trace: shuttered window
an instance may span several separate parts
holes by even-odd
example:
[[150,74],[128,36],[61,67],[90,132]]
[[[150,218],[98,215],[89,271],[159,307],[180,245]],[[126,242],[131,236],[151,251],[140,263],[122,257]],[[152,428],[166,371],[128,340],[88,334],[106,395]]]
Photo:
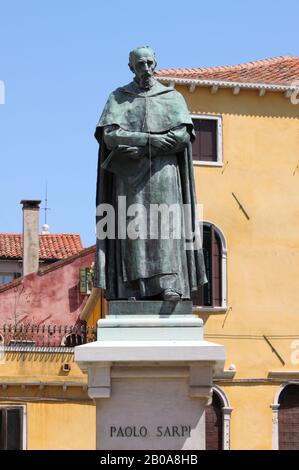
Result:
[[279,450],[299,450],[299,385],[287,385],[281,393],[279,400],[278,418],[279,438]]
[[223,423],[222,404],[220,399],[217,393],[213,392],[212,404],[206,407],[205,411],[205,415],[206,441],[206,450],[219,450],[223,449],[223,437],[222,439],[223,431]]
[[193,304],[196,306],[219,307],[222,305],[222,274],[221,270],[222,254],[222,246],[220,238],[214,226],[205,224],[203,227],[203,249],[206,271],[208,282],[192,295]]
[[11,407],[0,407],[0,450],[21,450],[23,447],[23,408],[10,406]]
[[217,146],[218,119],[203,119],[197,118],[193,120],[196,137],[192,145],[193,161],[214,162],[218,162]]

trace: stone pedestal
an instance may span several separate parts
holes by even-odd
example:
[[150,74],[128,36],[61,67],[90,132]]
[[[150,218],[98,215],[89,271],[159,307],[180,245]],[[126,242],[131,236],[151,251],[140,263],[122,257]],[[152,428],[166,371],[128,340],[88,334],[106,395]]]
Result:
[[205,421],[204,410],[211,397],[212,391],[213,373],[224,368],[224,347],[203,340],[203,325],[202,320],[191,315],[160,315],[146,314],[143,310],[143,315],[110,315],[105,319],[98,321],[98,341],[86,345],[78,346],[75,350],[75,359],[83,371],[88,372],[88,394],[95,400],[96,408],[97,449],[124,449],[128,450],[143,449],[160,449],[165,450],[192,449],[205,449]]

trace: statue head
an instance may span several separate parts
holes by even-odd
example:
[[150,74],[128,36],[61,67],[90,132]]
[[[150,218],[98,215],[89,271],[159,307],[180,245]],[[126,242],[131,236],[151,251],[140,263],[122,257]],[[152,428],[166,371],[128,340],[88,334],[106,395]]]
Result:
[[141,88],[148,89],[152,87],[154,83],[154,79],[153,76],[155,68],[157,64],[154,51],[150,47],[146,46],[141,46],[132,50],[129,55],[129,67],[131,71],[135,74],[135,79]]

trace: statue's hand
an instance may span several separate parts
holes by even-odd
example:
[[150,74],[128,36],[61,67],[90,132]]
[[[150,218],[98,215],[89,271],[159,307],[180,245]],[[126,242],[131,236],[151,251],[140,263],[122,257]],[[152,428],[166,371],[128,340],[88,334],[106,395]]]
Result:
[[154,147],[164,150],[170,150],[176,147],[177,141],[174,136],[165,134],[152,134],[150,137],[150,144]]
[[143,157],[143,151],[141,147],[127,146],[121,145],[117,147],[117,152],[118,152],[133,159],[137,159]]

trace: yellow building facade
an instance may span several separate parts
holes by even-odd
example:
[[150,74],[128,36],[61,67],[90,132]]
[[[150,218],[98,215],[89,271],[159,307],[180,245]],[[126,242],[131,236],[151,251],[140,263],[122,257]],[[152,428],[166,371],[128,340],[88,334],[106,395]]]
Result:
[[[197,306],[193,312],[204,319],[205,339],[225,345],[226,357],[225,371],[215,379],[215,389],[222,401],[222,449],[277,449],[279,445],[279,397],[289,384],[297,384],[299,377],[299,313],[298,308],[299,250],[299,107],[291,99],[292,85],[258,82],[241,82],[225,80],[220,81],[215,70],[214,77],[198,79],[182,78],[178,72],[162,71],[158,73],[159,80],[172,84],[183,94],[193,117],[202,119],[213,118],[217,123],[217,162],[195,161],[194,168],[198,202],[203,206],[203,220],[216,228],[222,245],[221,264],[221,306]],[[23,407],[23,449],[95,449],[95,407],[87,395],[86,378],[73,361],[73,353],[57,351],[7,352],[1,363],[0,407]],[[94,324],[98,315],[99,303],[94,295],[89,308],[84,310],[82,319]],[[70,364],[70,369],[65,372],[63,364]]]
[[[73,360],[73,352],[64,352],[54,348],[44,349],[44,353],[33,349],[25,351],[6,351],[5,358],[0,365],[1,376],[0,383],[0,411],[11,412],[18,411],[18,416],[12,416],[11,423],[9,414],[7,419],[8,425],[14,428],[13,447],[30,450],[63,449],[95,449],[95,408],[87,393],[86,378],[81,372]],[[8,433],[6,429],[2,427],[2,436]],[[16,442],[20,433],[20,443]],[[66,365],[69,370],[64,371]]]
[[[299,260],[299,107],[296,92],[269,86],[225,83],[218,86],[182,77],[175,71],[160,71],[160,80],[165,83],[165,76],[170,77],[169,82],[184,95],[190,112],[196,118],[218,117],[218,150],[221,154],[217,162],[195,162],[194,168],[198,201],[203,207],[203,220],[215,225],[221,235],[225,261],[222,265],[222,288],[225,293],[225,306],[212,308],[199,307],[196,312],[205,322],[205,339],[225,345],[226,354],[226,372],[215,381],[225,397],[224,407],[228,408],[226,427],[223,438],[228,442],[222,446],[232,449],[274,449],[279,447],[278,434],[279,394],[288,383],[295,383],[299,376],[299,329],[298,294]],[[293,58],[298,68],[299,59]]]

